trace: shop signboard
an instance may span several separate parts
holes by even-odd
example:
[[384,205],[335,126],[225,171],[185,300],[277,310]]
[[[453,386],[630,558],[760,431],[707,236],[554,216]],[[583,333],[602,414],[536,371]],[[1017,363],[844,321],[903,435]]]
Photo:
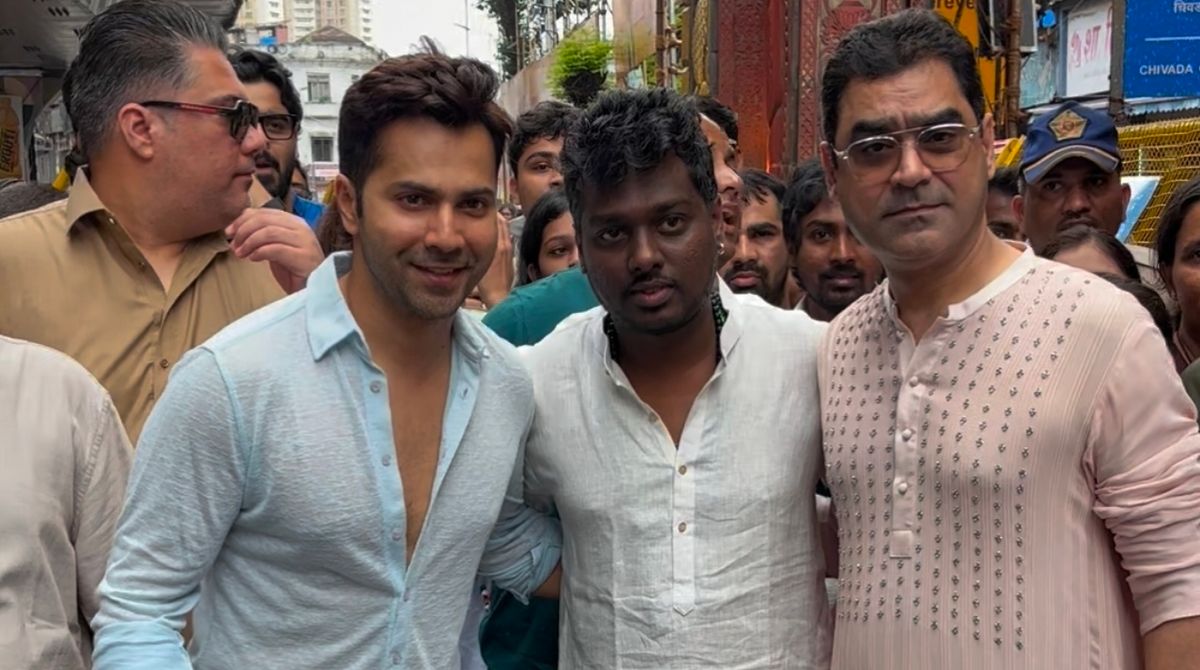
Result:
[[1139,0],[1127,3],[1126,13],[1123,90],[1126,99],[1158,97],[1194,97],[1200,94],[1200,2],[1179,0]]

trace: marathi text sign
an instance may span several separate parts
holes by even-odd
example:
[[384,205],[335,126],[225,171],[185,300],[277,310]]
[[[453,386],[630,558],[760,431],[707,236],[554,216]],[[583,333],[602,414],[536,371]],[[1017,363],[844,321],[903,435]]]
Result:
[[1069,12],[1066,19],[1066,40],[1064,53],[1066,60],[1066,97],[1074,97],[1108,92],[1110,88],[1110,74],[1112,43],[1112,3],[1108,0],[1089,3]]
[[1200,95],[1200,13],[1200,2],[1176,0],[1140,0],[1127,3],[1125,37],[1124,92],[1125,98],[1164,97],[1184,97]]

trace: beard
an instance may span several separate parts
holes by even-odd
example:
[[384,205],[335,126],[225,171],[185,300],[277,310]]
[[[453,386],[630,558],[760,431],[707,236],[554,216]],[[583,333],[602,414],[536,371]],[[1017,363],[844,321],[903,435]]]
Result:
[[298,160],[294,154],[282,165],[265,148],[255,157],[256,167],[260,164],[267,164],[276,172],[274,177],[262,180],[264,188],[274,197],[286,203],[291,190],[291,178]]

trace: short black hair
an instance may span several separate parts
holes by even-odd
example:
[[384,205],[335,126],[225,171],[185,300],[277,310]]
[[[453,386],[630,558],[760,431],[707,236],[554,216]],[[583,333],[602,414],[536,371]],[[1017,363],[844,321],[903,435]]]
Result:
[[955,74],[960,90],[976,115],[977,121],[982,122],[986,104],[973,47],[947,20],[931,10],[909,9],[854,27],[838,44],[827,64],[822,79],[821,93],[825,139],[832,144],[835,140],[840,99],[851,82],[859,79],[876,80],[900,73],[931,58],[945,62]]
[[814,158],[799,165],[794,171],[786,187],[782,202],[784,235],[789,249],[793,251],[799,247],[802,239],[801,221],[807,216],[828,197],[824,172],[819,160]]
[[521,156],[528,147],[539,140],[546,139],[552,140],[565,137],[571,126],[581,116],[581,110],[568,104],[557,101],[543,101],[518,116],[513,135],[508,147],[508,158],[510,167],[515,177]]
[[1177,252],[1178,240],[1185,219],[1194,205],[1200,201],[1200,175],[1175,189],[1164,208],[1158,222],[1155,245],[1156,266],[1160,276],[1168,287],[1172,285],[1169,276]]
[[165,86],[177,90],[186,87],[192,75],[189,59],[190,48],[209,47],[222,52],[226,50],[227,40],[220,27],[199,10],[175,0],[125,0],[114,4],[89,20],[82,30],[79,48],[64,77],[62,91],[64,104],[78,137],[78,147],[84,156],[92,158],[116,124],[117,111],[124,105],[145,100],[144,96]]
[[739,131],[737,114],[730,108],[713,97],[705,96],[693,96],[693,101],[700,113],[709,118],[720,127],[731,141],[737,144]]
[[1019,170],[1015,167],[1004,168],[996,169],[993,176],[989,182],[989,190],[1010,198],[1017,196],[1020,192],[1020,177]]
[[279,90],[281,101],[288,113],[295,117],[298,124],[303,119],[303,106],[298,92],[291,80],[291,72],[271,54],[253,49],[240,49],[229,55],[229,60],[239,80],[243,83],[255,83],[265,81]]
[[1100,273],[1098,276],[1108,281],[1117,287],[1133,295],[1147,311],[1168,344],[1172,342],[1175,330],[1174,321],[1164,301],[1157,291],[1140,281],[1108,273]]
[[0,180],[0,219],[30,211],[67,197],[67,193],[59,191],[48,185],[35,182],[30,182],[13,179]]
[[670,89],[656,87],[651,89],[609,91],[602,94],[583,114],[566,138],[562,156],[564,185],[576,227],[584,221],[582,196],[585,182],[603,188],[615,187],[626,179],[658,167],[668,155],[675,155],[685,165],[693,185],[705,203],[715,204],[718,196],[711,154],[699,123],[699,113],[694,104]]
[[772,175],[762,170],[754,168],[746,168],[739,172],[743,185],[743,197],[748,198],[752,196],[760,202],[765,202],[769,196],[773,196],[781,208],[785,190],[784,183]]
[[539,198],[526,216],[519,243],[518,284],[529,283],[527,269],[529,265],[537,265],[546,227],[553,221],[569,211],[569,202],[566,195],[559,189],[550,189]]
[[1044,247],[1041,254],[1044,258],[1052,259],[1063,252],[1090,244],[1100,249],[1121,269],[1122,275],[1131,280],[1140,281],[1140,274],[1136,261],[1129,249],[1114,236],[1106,232],[1084,224],[1079,224],[1062,231],[1056,238]]

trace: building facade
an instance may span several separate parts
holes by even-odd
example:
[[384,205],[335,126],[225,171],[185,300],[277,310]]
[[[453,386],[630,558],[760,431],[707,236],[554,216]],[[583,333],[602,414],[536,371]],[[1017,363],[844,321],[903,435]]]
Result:
[[246,0],[239,14],[236,26],[248,34],[265,26],[285,26],[288,34],[295,38],[303,37],[325,27],[335,28],[360,39],[370,44],[374,43],[373,20],[373,0]]

